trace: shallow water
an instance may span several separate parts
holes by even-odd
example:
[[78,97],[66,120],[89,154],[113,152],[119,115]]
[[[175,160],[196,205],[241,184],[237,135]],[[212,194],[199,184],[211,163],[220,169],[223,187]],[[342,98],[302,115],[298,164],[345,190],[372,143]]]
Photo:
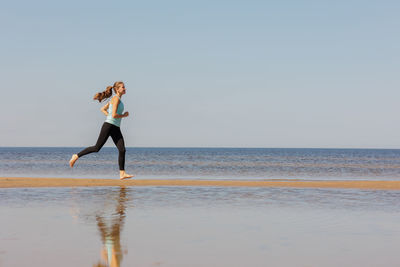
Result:
[[[378,149],[310,149],[246,148],[127,148],[126,157],[126,170],[135,173],[139,179],[148,178],[233,179],[261,179],[282,178],[286,179],[353,180],[400,180],[400,150]],[[118,150],[113,147],[104,147],[100,152],[87,155],[78,160],[74,168],[70,168],[68,163],[72,154],[78,152],[83,148],[24,148],[2,147],[0,151],[0,176],[21,177],[25,176],[34,177],[63,177],[86,178],[118,178]]]
[[400,260],[397,250],[400,245],[400,192],[379,190],[260,188],[179,187],[146,187],[134,188],[103,187],[99,188],[54,188],[0,189],[0,212],[1,216],[0,247],[0,266],[399,266]]

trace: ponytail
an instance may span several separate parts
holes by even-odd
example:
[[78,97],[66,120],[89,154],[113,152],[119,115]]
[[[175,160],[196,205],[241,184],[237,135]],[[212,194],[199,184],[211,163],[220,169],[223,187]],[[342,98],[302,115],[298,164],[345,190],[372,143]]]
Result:
[[115,93],[117,93],[116,90],[120,84],[124,84],[123,83],[122,81],[116,81],[113,86],[108,86],[105,91],[94,94],[96,95],[93,98],[93,100],[99,100],[97,101],[101,102],[106,99],[110,98],[112,95],[112,91],[113,89]]
[[101,102],[106,99],[110,98],[112,96],[112,92],[113,86],[108,86],[105,91],[97,93],[95,95],[93,99],[94,100],[99,100],[97,101]]

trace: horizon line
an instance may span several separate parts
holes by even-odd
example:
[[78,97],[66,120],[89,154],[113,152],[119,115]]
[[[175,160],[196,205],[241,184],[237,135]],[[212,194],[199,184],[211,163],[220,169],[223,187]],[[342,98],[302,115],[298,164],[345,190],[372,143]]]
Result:
[[[155,148],[176,149],[180,149],[178,148],[185,149],[333,149],[339,149],[344,150],[348,149],[363,150],[400,150],[400,148],[393,148],[371,147],[315,147],[232,147],[228,146],[224,147],[200,146],[175,146],[177,147],[171,146],[129,146],[128,148]],[[82,148],[85,146],[0,146],[0,148]],[[102,148],[113,148],[116,146],[105,146]]]

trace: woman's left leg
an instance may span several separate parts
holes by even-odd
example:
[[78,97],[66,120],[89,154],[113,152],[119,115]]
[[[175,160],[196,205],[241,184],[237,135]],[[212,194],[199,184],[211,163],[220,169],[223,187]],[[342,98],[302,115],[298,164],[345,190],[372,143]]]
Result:
[[125,155],[126,151],[123,137],[119,127],[113,127],[112,131],[111,132],[111,136],[113,141],[117,147],[119,152],[119,159],[118,157],[119,169],[121,170],[125,170]]
[[133,177],[133,175],[129,175],[125,173],[125,158],[126,150],[125,146],[124,139],[121,132],[119,127],[113,127],[112,131],[111,132],[111,136],[113,141],[117,147],[119,152],[118,162],[119,164],[120,174],[120,178],[123,179],[129,178]]

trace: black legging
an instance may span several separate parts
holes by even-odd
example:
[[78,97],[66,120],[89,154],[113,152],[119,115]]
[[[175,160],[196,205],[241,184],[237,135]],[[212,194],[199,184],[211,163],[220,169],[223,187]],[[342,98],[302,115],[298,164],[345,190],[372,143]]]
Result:
[[96,145],[89,147],[86,148],[77,154],[79,158],[80,157],[90,153],[97,152],[101,149],[106,142],[109,136],[111,136],[113,140],[119,151],[119,156],[118,160],[119,164],[119,168],[120,170],[124,170],[125,162],[125,153],[126,151],[123,137],[119,127],[116,126],[112,124],[105,122],[104,123],[101,129]]

